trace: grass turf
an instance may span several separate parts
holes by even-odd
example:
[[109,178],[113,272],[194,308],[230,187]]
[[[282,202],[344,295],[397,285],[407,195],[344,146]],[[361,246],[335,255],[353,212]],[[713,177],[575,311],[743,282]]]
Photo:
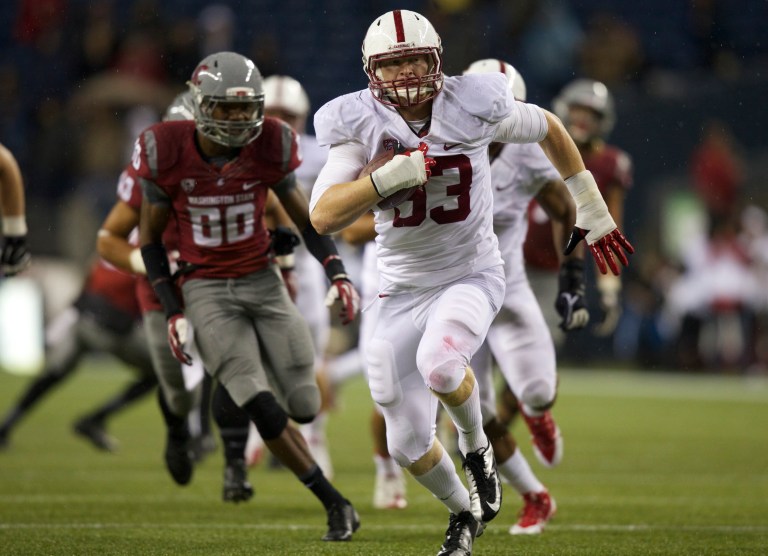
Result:
[[[0,457],[0,555],[76,554],[125,555],[298,555],[302,554],[371,555],[416,555],[437,553],[447,522],[447,510],[409,477],[409,507],[402,511],[376,511],[371,508],[373,469],[368,431],[369,394],[361,378],[343,386],[339,409],[330,417],[329,432],[338,488],[357,505],[363,524],[351,543],[322,543],[326,517],[319,503],[287,471],[271,470],[263,464],[249,473],[257,495],[247,503],[232,505],[221,502],[222,460],[220,450],[198,466],[191,484],[180,488],[169,479],[162,462],[163,430],[153,395],[110,421],[110,430],[122,443],[117,454],[100,453],[71,433],[71,424],[81,414],[114,391],[129,378],[128,371],[106,359],[94,358],[20,423]],[[542,536],[515,538],[506,533],[520,507],[520,499],[507,486],[502,512],[475,544],[475,555],[659,555],[664,554],[739,555],[768,553],[768,383],[765,379],[570,370],[561,371],[560,396],[554,413],[565,439],[565,459],[557,470],[542,469],[532,456],[527,431],[518,422],[515,433],[535,472],[558,501],[558,513]],[[5,410],[30,380],[0,373],[0,412]]]

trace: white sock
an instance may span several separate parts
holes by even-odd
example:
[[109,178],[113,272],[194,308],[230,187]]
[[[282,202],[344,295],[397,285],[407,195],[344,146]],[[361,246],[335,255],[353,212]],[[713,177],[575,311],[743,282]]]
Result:
[[457,514],[470,508],[469,492],[462,482],[457,472],[454,464],[447,452],[443,451],[442,457],[436,466],[423,475],[413,475],[414,479],[425,487],[453,513]]
[[541,492],[546,490],[545,486],[536,478],[522,452],[517,448],[512,456],[502,463],[497,463],[497,470],[500,475],[521,495],[533,492]]
[[460,451],[465,454],[487,447],[489,443],[483,429],[481,407],[477,383],[475,380],[472,392],[468,398],[460,406],[449,406],[443,402],[443,407],[450,416],[457,428],[458,434],[458,444]]

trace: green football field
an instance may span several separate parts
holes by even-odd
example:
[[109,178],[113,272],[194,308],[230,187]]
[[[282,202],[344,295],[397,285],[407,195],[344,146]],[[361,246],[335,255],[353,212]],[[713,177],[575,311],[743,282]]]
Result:
[[[437,553],[448,520],[445,508],[409,478],[409,507],[401,511],[372,510],[373,467],[368,429],[370,399],[364,382],[358,378],[343,386],[338,410],[331,416],[329,431],[338,487],[356,504],[363,524],[351,543],[322,543],[326,517],[319,503],[287,472],[261,465],[250,472],[257,493],[250,502],[234,506],[221,501],[222,456],[219,450],[199,465],[191,484],[182,488],[173,483],[162,465],[163,429],[153,399],[148,399],[113,419],[109,430],[122,442],[118,454],[100,453],[71,433],[71,423],[84,411],[114,391],[130,377],[128,372],[106,359],[93,359],[74,377],[46,400],[17,428],[6,452],[0,452],[0,555],[294,555],[305,554],[428,555]],[[475,545],[475,555],[593,555],[658,554],[729,555],[768,554],[768,379],[617,372],[562,369],[559,400],[554,413],[565,439],[565,460],[556,470],[543,469],[532,457],[527,432],[517,423],[515,433],[533,468],[557,501],[560,510],[541,537],[511,537],[507,532],[519,509],[521,500],[507,487],[502,511]],[[4,411],[29,379],[0,373],[0,411]]]

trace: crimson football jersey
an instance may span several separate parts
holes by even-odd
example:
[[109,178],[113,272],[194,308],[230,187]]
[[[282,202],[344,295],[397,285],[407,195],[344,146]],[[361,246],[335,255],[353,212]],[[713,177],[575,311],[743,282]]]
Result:
[[219,167],[203,158],[195,145],[195,123],[191,121],[171,121],[155,124],[142,133],[136,143],[132,164],[145,188],[155,186],[168,197],[178,226],[180,259],[195,268],[184,277],[237,278],[264,268],[270,263],[270,238],[263,219],[268,190],[296,169],[301,162],[296,137],[291,128],[279,120],[267,117],[258,138],[241,149],[238,156]]
[[[122,173],[118,181],[117,192],[119,199],[138,212],[140,212],[143,196],[139,178],[132,164],[129,164]],[[135,295],[142,313],[155,310],[162,311],[163,307],[156,295],[146,275],[136,275],[135,284]],[[169,253],[178,249],[178,233],[175,219],[172,215],[162,239],[163,243]],[[182,299],[180,291],[178,298]]]
[[[551,223],[545,212],[534,199],[531,203],[528,210],[529,222],[528,230],[523,249],[526,263],[533,268],[556,271],[559,267],[558,255],[554,247]],[[605,144],[603,148],[584,157],[585,166],[593,175],[600,191],[604,197],[609,187],[620,187],[627,190],[632,186],[632,166],[630,156],[620,148]]]

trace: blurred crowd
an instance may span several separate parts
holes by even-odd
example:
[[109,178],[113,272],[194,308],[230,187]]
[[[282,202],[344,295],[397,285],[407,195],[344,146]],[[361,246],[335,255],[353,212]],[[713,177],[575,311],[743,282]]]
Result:
[[[596,349],[563,351],[563,360],[579,365],[620,360],[653,368],[728,369],[737,372],[764,372],[768,363],[768,294],[760,287],[768,276],[768,218],[760,171],[768,162],[768,139],[756,132],[767,117],[749,108],[768,93],[768,43],[763,23],[768,19],[768,6],[763,0],[662,2],[534,0],[411,0],[385,6],[418,10],[430,19],[451,49],[445,52],[447,74],[458,74],[473,60],[490,56],[508,60],[525,76],[529,100],[546,107],[564,83],[581,76],[603,81],[615,96],[618,123],[611,141],[631,154],[636,171],[635,185],[626,203],[626,230],[638,249],[637,262],[624,277],[624,311],[611,341],[581,338]],[[0,34],[0,141],[18,157],[27,187],[31,250],[37,255],[66,259],[83,268],[94,250],[95,232],[114,200],[115,185],[139,131],[157,120],[172,98],[183,88],[195,63],[211,52],[234,49],[251,57],[265,76],[277,73],[292,75],[305,84],[314,110],[338,93],[366,86],[359,59],[360,41],[370,20],[386,7],[345,0],[220,1],[182,0],[19,0],[2,3],[0,16],[9,23]],[[734,107],[734,90],[753,91],[741,107]],[[637,123],[656,128],[657,136]]]

